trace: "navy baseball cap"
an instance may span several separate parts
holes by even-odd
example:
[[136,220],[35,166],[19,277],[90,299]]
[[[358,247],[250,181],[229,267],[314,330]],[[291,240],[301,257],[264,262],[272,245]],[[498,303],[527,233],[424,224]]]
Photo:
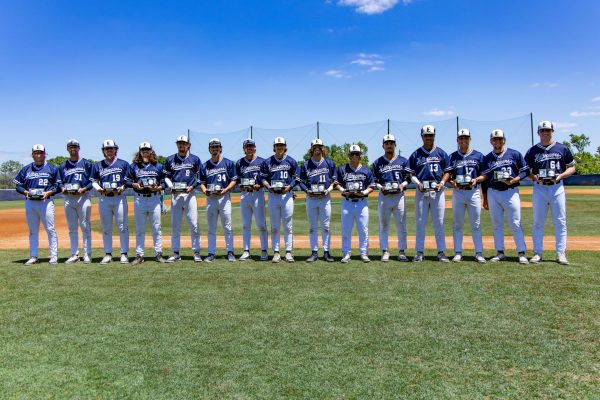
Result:
[[252,139],[247,139],[243,141],[243,147],[250,146],[256,146],[255,141]]

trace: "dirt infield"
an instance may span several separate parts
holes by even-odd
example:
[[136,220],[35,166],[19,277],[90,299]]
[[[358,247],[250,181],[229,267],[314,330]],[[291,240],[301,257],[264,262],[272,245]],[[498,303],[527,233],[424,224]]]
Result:
[[[0,211],[0,249],[28,248],[28,230],[26,222],[24,208]],[[568,247],[572,250],[589,250],[600,251],[600,240],[596,237],[576,236],[570,235],[568,239]],[[57,205],[55,223],[59,240],[59,248],[64,249],[68,248],[68,231],[63,207]],[[567,188],[567,194],[573,194],[600,195],[600,188],[596,189]],[[309,248],[309,242],[308,235],[294,235],[294,244],[295,248]],[[102,248],[102,238],[100,233],[92,232],[93,248]],[[379,243],[376,232],[371,234],[369,241],[371,249],[379,249]],[[493,250],[493,240],[492,236],[485,236],[484,241],[484,248]],[[333,236],[332,241],[332,248],[341,248],[341,236]],[[545,239],[545,248],[550,249],[554,247],[554,238],[547,235]],[[42,229],[40,233],[40,240],[41,248],[47,248],[46,236]],[[92,221],[99,221],[98,207],[92,207]],[[242,236],[234,236],[235,248],[242,248]],[[433,237],[426,239],[426,248],[435,248],[435,242]],[[163,237],[163,248],[170,249],[170,236]],[[507,237],[506,243],[507,249],[514,249],[514,244],[511,237]],[[189,237],[182,236],[182,247],[190,247]],[[467,249],[472,249],[472,243],[470,238],[466,238],[463,245]],[[415,236],[409,236],[408,241],[409,248],[414,248]],[[205,198],[199,196],[198,201],[199,207],[205,207]],[[135,239],[134,232],[130,232],[130,244],[133,249]],[[521,188],[522,194],[531,193],[531,187]],[[224,248],[224,238],[218,238],[218,245]],[[528,248],[532,247],[531,238],[529,235],[526,239]],[[531,207],[531,202],[522,202],[522,208]],[[231,198],[234,203],[239,203],[239,197],[235,196]],[[253,238],[253,246],[258,247],[258,238]],[[353,238],[353,248],[357,247],[358,238]],[[147,238],[146,248],[150,248],[151,238]],[[446,240],[449,246],[452,242],[452,237],[448,236]],[[446,201],[446,207],[451,209],[451,201]],[[206,243],[206,239],[203,235],[202,241],[203,249]],[[414,196],[414,191],[409,191],[406,196]],[[131,201],[128,208],[133,211],[133,205]],[[118,238],[114,238],[114,244],[118,246]],[[341,197],[337,192],[332,197],[337,198]],[[305,198],[302,193],[297,198]],[[134,225],[130,220],[130,230]]]

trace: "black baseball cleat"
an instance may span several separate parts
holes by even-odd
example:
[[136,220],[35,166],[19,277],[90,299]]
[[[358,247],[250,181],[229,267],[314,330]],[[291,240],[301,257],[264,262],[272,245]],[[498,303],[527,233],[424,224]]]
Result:
[[335,261],[333,257],[332,257],[328,251],[325,251],[324,254],[323,259],[327,262],[333,262]]
[[136,266],[139,265],[145,261],[143,256],[139,255],[136,256],[136,257],[131,263],[132,266]]
[[156,256],[156,261],[160,263],[166,263],[167,261],[168,260],[164,258],[162,254],[163,253],[157,253]]
[[318,260],[318,253],[315,251],[313,251],[311,255],[311,256],[306,259],[306,262],[314,262]]

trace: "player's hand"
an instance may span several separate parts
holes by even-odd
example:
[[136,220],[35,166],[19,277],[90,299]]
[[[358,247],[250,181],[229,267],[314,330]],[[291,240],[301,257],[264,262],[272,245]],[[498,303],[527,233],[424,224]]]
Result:
[[78,189],[78,194],[83,194],[88,190],[85,188],[82,188]]
[[445,186],[446,185],[441,182],[436,186],[435,191],[437,192],[441,192],[444,188]]
[[473,189],[474,188],[477,186],[477,182],[474,178],[473,180],[471,180],[470,185]]
[[424,187],[422,183],[419,183],[418,186],[418,188],[420,192],[424,192]]
[[186,193],[188,193],[188,194],[192,192],[193,188],[192,186],[187,186],[186,189]]
[[[452,188],[457,188],[457,185],[455,180],[449,180],[449,182]],[[471,182],[473,182],[472,180]]]
[[346,198],[349,198],[350,195],[351,194],[345,191],[340,193],[342,194],[341,195]]
[[284,188],[283,192],[284,194],[289,192],[292,188],[291,185],[286,185]]
[[132,185],[133,188],[138,190],[142,190],[143,188],[139,183],[135,182]]
[[66,191],[65,187],[61,188],[61,193],[65,193]]
[[124,190],[125,190],[123,186],[121,186],[117,188],[117,193],[118,195],[122,194]]
[[554,182],[557,183],[563,179],[562,176],[562,174],[558,174],[560,175],[556,175],[554,178]]
[[53,192],[51,191],[45,191],[43,194],[42,199],[47,199],[51,196]]
[[487,203],[487,198],[484,198],[483,201],[482,206],[485,210],[489,210],[488,201]]
[[261,185],[257,184],[256,183],[253,187],[253,190],[256,191],[260,190],[261,189]]

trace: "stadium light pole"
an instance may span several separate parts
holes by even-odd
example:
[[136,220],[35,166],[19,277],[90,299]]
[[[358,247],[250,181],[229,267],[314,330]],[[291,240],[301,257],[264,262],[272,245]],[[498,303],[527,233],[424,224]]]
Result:
[[390,120],[388,117],[387,122],[387,133],[389,136],[390,132]]
[[456,121],[456,132],[458,133],[460,130],[459,117],[457,114]]
[[317,130],[317,138],[320,138],[320,124],[318,120],[316,124]]
[[531,144],[533,147],[534,143],[534,129],[533,118],[533,114],[534,113],[530,112],[530,117],[531,135]]
[[253,139],[253,127],[251,124],[250,129],[250,139]]

